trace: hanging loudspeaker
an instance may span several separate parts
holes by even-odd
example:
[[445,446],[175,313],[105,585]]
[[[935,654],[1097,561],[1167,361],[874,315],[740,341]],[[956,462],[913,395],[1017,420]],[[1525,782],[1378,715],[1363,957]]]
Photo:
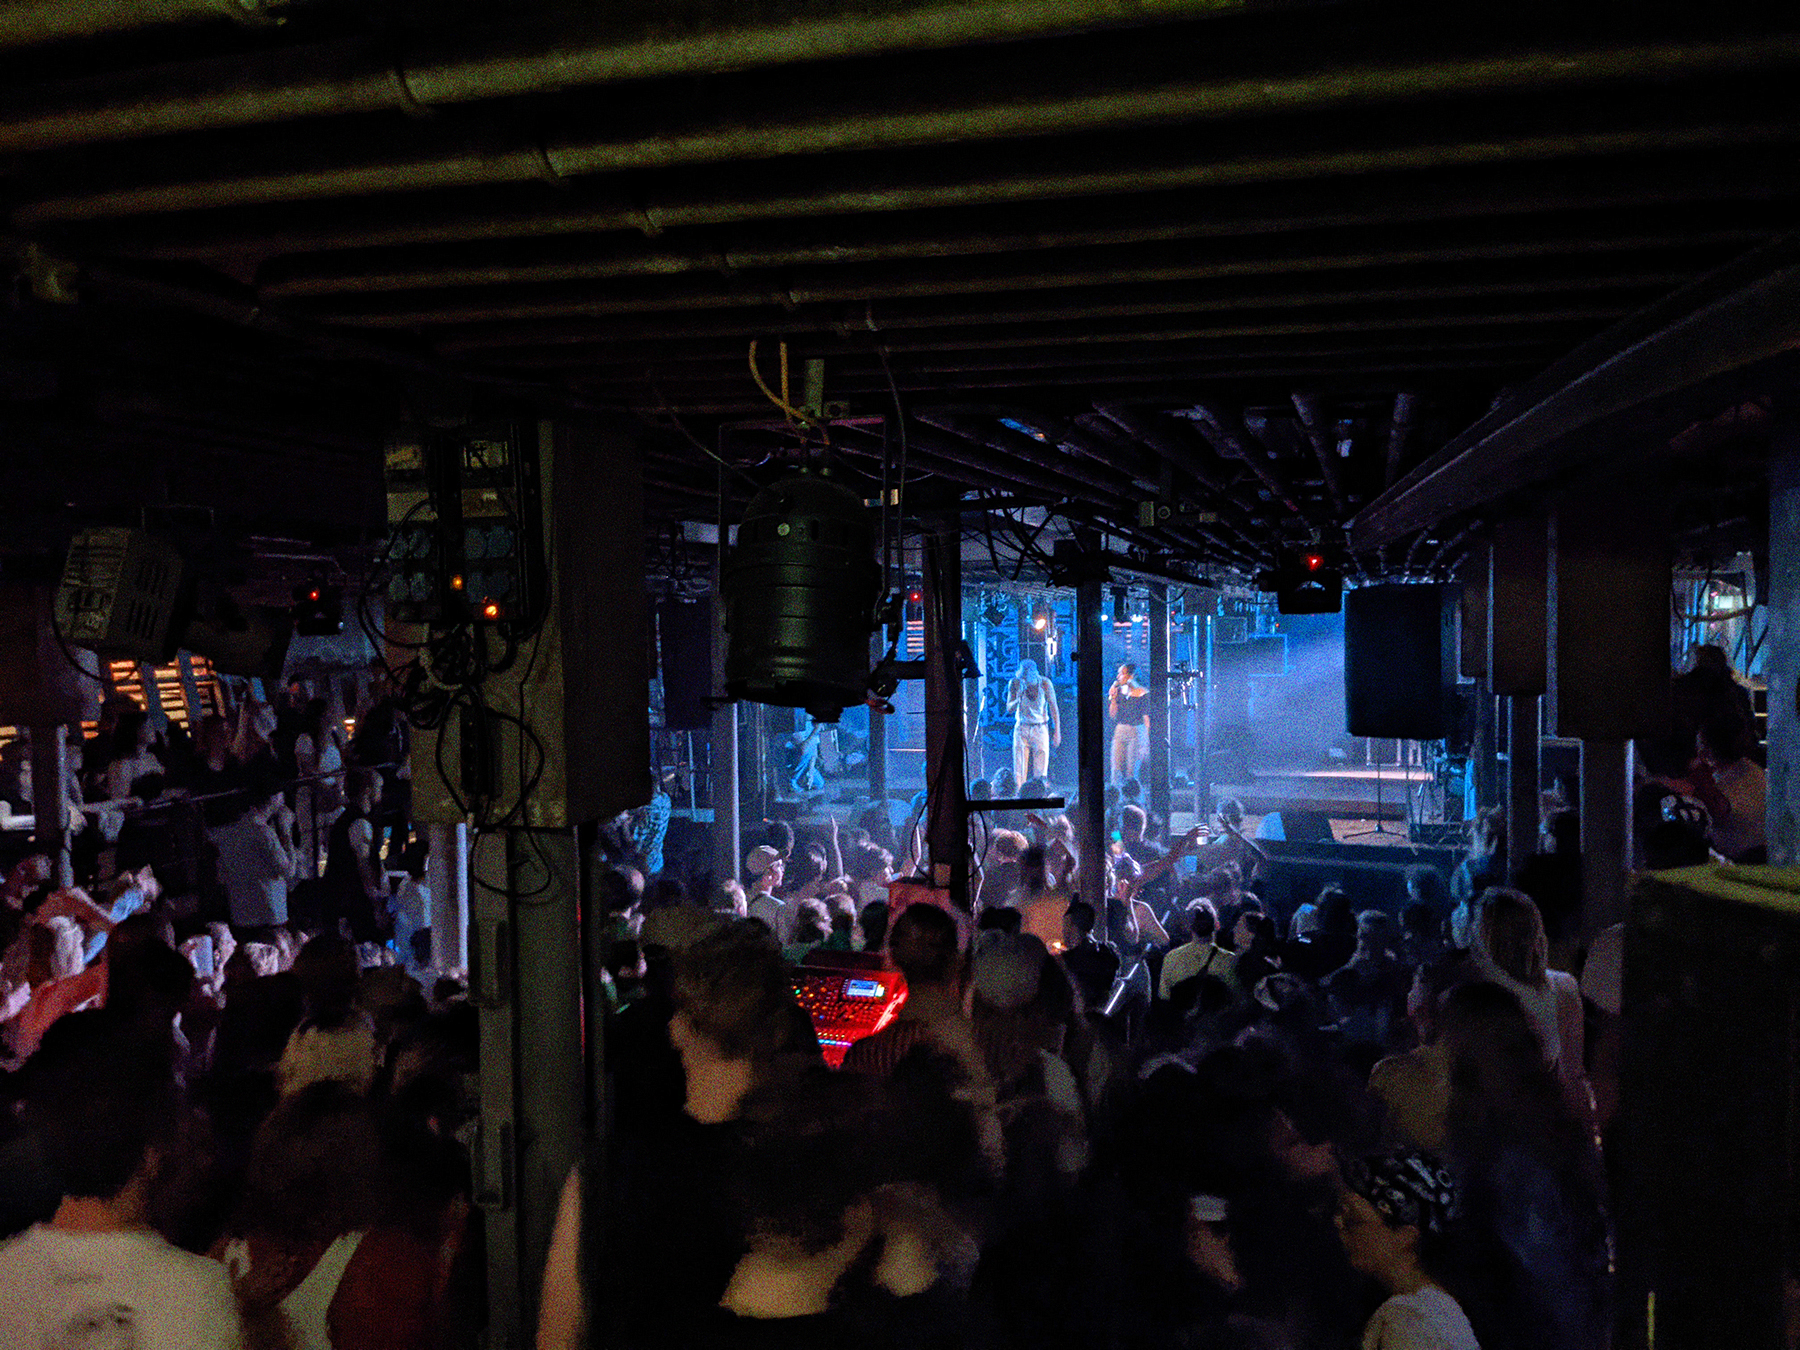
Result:
[[843,707],[865,701],[869,664],[869,644],[880,587],[880,571],[873,559],[873,538],[868,513],[853,492],[823,478],[807,476],[785,480],[759,492],[748,505],[724,580],[727,634],[726,693],[732,698],[809,710],[819,721],[836,721]]

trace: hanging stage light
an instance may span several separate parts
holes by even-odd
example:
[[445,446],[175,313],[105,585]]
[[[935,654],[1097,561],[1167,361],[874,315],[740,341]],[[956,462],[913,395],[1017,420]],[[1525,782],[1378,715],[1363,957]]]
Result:
[[1113,620],[1116,625],[1124,625],[1130,622],[1129,602],[1128,589],[1122,585],[1114,585],[1112,589],[1112,602]]
[[726,692],[731,698],[806,709],[819,721],[835,722],[844,707],[864,702],[869,671],[869,635],[875,626],[881,579],[873,554],[873,534],[868,514],[856,494],[822,477],[802,476],[762,489],[748,505],[724,581],[727,633]]
[[1049,605],[1040,602],[1034,606],[1032,618],[1032,626],[1035,631],[1041,634],[1046,632],[1050,629],[1054,617]]

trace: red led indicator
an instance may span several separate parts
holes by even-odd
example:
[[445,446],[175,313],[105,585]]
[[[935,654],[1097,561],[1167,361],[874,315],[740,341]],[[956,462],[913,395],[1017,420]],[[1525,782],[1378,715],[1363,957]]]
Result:
[[1309,571],[1318,571],[1323,567],[1325,559],[1322,555],[1315,553],[1310,553],[1305,556],[1305,565]]

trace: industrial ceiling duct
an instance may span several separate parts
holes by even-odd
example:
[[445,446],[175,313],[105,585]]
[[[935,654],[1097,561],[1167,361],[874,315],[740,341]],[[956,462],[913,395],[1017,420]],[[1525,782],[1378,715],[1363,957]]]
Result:
[[880,571],[873,558],[873,532],[868,514],[856,494],[820,476],[799,476],[762,489],[748,504],[724,582],[727,633],[726,692],[729,697],[779,706],[806,708],[816,719],[835,723],[843,708],[866,700],[870,643],[881,586]]

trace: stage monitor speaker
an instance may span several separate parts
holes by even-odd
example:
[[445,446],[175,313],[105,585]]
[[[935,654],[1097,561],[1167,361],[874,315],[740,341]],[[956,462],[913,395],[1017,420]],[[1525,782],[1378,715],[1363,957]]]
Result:
[[712,634],[713,608],[710,598],[697,602],[665,600],[658,605],[658,643],[660,652],[665,726],[676,730],[708,730],[712,723]]
[[1265,815],[1258,825],[1254,837],[1261,840],[1295,842],[1332,842],[1334,837],[1329,818],[1323,811],[1285,809]]
[[1450,734],[1453,724],[1452,698],[1458,659],[1454,610],[1446,601],[1446,587],[1434,585],[1382,585],[1358,588],[1346,595],[1344,632],[1347,729],[1352,736],[1436,741]]

